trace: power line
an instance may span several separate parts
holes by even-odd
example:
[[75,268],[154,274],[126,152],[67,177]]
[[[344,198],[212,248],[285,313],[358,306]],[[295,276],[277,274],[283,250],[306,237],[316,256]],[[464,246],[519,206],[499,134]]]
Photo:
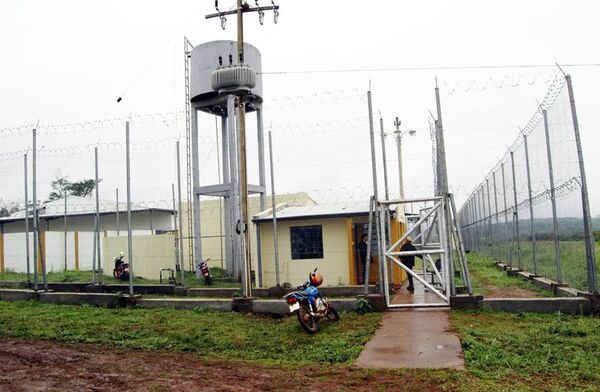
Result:
[[[344,69],[314,70],[271,71],[263,72],[258,74],[267,75],[300,74],[333,73],[346,73],[369,72],[385,72],[408,71],[430,71],[453,70],[495,69],[508,69],[531,68],[547,68],[556,67],[556,64],[519,64],[517,65],[487,65],[465,66],[438,66],[426,67],[428,66],[412,67],[384,68],[366,68]],[[574,63],[572,64],[562,64],[561,67],[599,67],[600,63]]]

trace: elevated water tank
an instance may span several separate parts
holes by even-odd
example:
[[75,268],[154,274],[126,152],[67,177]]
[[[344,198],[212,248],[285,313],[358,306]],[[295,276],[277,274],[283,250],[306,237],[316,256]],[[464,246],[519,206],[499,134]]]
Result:
[[[190,84],[190,96],[192,104],[200,110],[210,113],[222,115],[226,112],[226,95],[221,95],[213,89],[211,81],[211,76],[216,69],[219,68],[219,56],[224,66],[229,65],[230,55],[234,66],[237,62],[237,41],[221,40],[208,42],[197,46],[193,50],[191,55]],[[250,44],[244,43],[244,63],[253,69],[256,73],[256,81],[255,85],[245,96],[248,103],[246,110],[250,111],[254,110],[252,103],[262,103],[262,74],[261,55],[259,50]]]

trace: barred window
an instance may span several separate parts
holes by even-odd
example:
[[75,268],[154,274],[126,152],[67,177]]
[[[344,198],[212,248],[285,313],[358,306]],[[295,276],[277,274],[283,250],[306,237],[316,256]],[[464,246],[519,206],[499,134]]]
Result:
[[292,259],[323,259],[323,250],[322,227],[321,225],[317,225],[313,226],[306,226],[290,227]]

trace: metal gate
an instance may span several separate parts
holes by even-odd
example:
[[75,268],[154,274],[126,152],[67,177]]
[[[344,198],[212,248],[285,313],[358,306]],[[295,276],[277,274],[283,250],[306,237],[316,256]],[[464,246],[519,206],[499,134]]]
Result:
[[[378,242],[379,252],[379,259],[384,261],[382,271],[383,289],[387,308],[442,307],[450,306],[450,297],[456,294],[455,277],[462,281],[467,292],[471,294],[471,287],[461,234],[455,218],[455,209],[452,195],[418,199],[381,201],[377,203],[379,209],[378,220],[381,235]],[[442,302],[434,302],[392,303],[391,286],[389,282],[390,271],[392,265],[396,265],[408,274],[426,290],[439,298]],[[404,214],[405,205],[416,204],[432,203],[419,209],[418,220],[412,224],[398,240],[391,245],[386,237],[386,217],[390,207],[397,206],[397,214]],[[422,269],[421,273],[416,272],[401,261],[406,256],[419,257],[422,261]],[[410,251],[400,250],[403,244],[408,237],[412,237],[412,244],[417,250]],[[427,281],[428,274],[431,279]]]

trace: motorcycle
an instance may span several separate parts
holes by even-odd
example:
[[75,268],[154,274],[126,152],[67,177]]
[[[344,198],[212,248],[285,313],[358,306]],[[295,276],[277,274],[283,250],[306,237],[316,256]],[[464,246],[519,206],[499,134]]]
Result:
[[200,273],[204,278],[205,282],[205,285],[211,285],[213,280],[213,278],[211,274],[207,263],[210,259],[210,258],[205,259],[207,260],[201,261],[201,263],[197,267]]
[[129,265],[124,259],[124,255],[122,251],[119,256],[114,258],[114,263],[113,276],[117,279],[125,281],[129,279]]
[[326,318],[332,321],[337,322],[340,318],[338,313],[326,298],[322,297],[318,289],[321,284],[323,279],[321,275],[316,273],[317,267],[315,270],[309,274],[309,280],[302,285],[298,287],[299,291],[291,292],[283,297],[289,307],[290,313],[296,313],[299,322],[301,326],[307,333],[312,334],[316,333],[318,329],[318,324],[321,319]]

